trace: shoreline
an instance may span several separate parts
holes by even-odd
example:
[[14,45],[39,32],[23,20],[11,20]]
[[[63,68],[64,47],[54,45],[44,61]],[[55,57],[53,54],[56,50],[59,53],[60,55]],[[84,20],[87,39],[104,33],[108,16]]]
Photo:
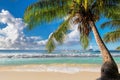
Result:
[[[0,66],[0,76],[1,80],[95,80],[100,77],[100,71],[101,65],[99,64],[43,64],[37,65],[39,64],[33,65],[33,64],[31,65],[25,65],[9,66]],[[62,72],[63,70],[69,72]],[[49,70],[52,69],[56,71]],[[91,71],[93,70],[98,70],[96,71]],[[120,65],[120,64],[118,65],[119,67]],[[54,69],[55,68],[57,69]],[[82,69],[84,70],[81,70]],[[76,72],[73,72],[74,71]],[[74,73],[71,73],[72,72]]]
[[0,71],[11,71],[24,72],[24,71],[27,72],[54,72],[67,73],[71,74],[81,72],[87,71],[88,72],[100,72],[99,68],[100,70],[100,65],[98,64],[30,64],[28,65],[16,65],[4,66],[0,66]]
[[[40,64],[42,65],[23,65],[19,66],[21,65],[15,66],[0,66],[0,76],[1,80],[95,80],[100,76],[100,72],[92,71],[91,70],[99,67],[99,65],[93,64],[94,65],[90,64],[46,64],[48,65],[44,64]],[[80,70],[80,69],[84,69],[85,70]],[[55,71],[50,70],[52,69]],[[92,69],[90,70],[88,69]],[[54,69],[55,68],[57,69]],[[76,72],[73,72],[74,71]]]

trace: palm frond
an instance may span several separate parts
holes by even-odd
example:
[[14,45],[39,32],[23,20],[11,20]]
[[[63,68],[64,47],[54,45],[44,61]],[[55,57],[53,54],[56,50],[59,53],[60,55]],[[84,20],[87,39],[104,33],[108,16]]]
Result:
[[112,6],[105,9],[104,13],[105,17],[113,19],[120,19],[120,6],[118,5],[114,6]]
[[114,42],[120,39],[120,28],[119,30],[113,31],[106,34],[105,33],[104,40],[106,42]]
[[98,6],[100,7],[104,7],[104,8],[108,7],[112,7],[113,5],[113,7],[120,3],[120,1],[118,0],[95,0]]
[[84,7],[86,11],[88,8],[88,0],[84,0]]
[[56,41],[61,44],[62,44],[65,38],[65,36],[69,28],[69,22],[70,18],[67,19],[67,20],[62,23],[56,31],[52,34],[48,40],[46,47],[48,51],[48,52],[52,52],[55,48],[55,41]]
[[81,33],[80,38],[80,42],[83,48],[86,49],[89,45],[89,39],[87,35],[82,35]]
[[79,4],[81,4],[83,1],[84,0],[74,0]]
[[116,16],[118,11],[116,11],[120,9],[119,3],[120,5],[120,1],[118,0],[94,0],[93,4],[91,5],[90,9],[92,9],[92,12],[97,12],[95,13],[99,14],[99,17],[102,13],[105,17],[112,18],[113,18],[113,14],[115,18]]
[[39,24],[45,23],[46,22],[50,22],[54,20],[55,19],[63,18],[66,14],[67,15],[69,9],[70,3],[72,0],[67,1],[69,0],[40,0],[40,1],[33,4],[28,7],[25,12],[24,16],[24,20],[27,24],[28,22],[28,27],[31,29],[35,26]]
[[114,20],[106,22],[101,25],[101,28],[109,27],[117,29],[120,28],[120,20]]
[[55,47],[55,43],[54,38],[53,33],[47,42],[46,47],[46,48],[50,54],[53,50],[54,50],[56,46]]
[[67,20],[63,22],[56,31],[55,30],[54,36],[56,40],[57,41],[61,44],[62,44],[65,38],[65,36],[69,28],[69,20]]

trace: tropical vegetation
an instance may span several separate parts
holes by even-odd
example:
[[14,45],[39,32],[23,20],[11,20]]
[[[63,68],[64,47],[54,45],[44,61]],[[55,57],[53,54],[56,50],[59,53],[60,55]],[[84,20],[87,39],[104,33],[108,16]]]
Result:
[[97,79],[100,80],[120,80],[120,78],[117,65],[116,64],[109,51],[102,40],[95,23],[103,16],[111,19],[117,16],[116,12],[119,8],[119,6],[120,0],[37,0],[39,1],[29,6],[28,7],[25,12],[24,19],[25,22],[29,24],[28,25],[29,29],[31,29],[38,25],[45,23],[48,23],[54,20],[61,19],[62,19],[67,16],[67,19],[65,19],[55,32],[53,32],[48,40],[46,47],[47,48],[49,52],[51,52],[55,49],[56,43],[61,44],[62,44],[65,39],[65,37],[69,30],[71,25],[70,24],[78,25],[78,29],[80,33],[80,41],[84,49],[86,49],[89,44],[89,38],[90,32],[93,32],[95,39],[98,45],[103,57],[103,62],[104,62],[101,69],[101,78]]
[[[109,32],[104,35],[104,41],[108,43],[109,42],[113,42],[120,41],[120,20],[118,19],[117,19],[110,21],[106,22],[101,25],[102,28],[108,27],[112,27],[110,28],[114,30],[110,32]],[[117,47],[116,50],[120,50],[120,47]],[[120,14],[119,15],[120,17]]]

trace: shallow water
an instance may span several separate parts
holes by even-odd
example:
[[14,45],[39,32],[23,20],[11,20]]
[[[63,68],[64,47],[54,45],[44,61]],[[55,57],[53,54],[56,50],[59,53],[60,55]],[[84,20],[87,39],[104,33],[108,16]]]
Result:
[[[101,64],[102,62],[102,60],[101,55],[99,51],[88,51],[84,52],[76,51],[54,51],[54,52],[49,54],[49,53],[46,52],[48,51],[38,50],[4,50],[0,51],[0,66],[16,65],[21,65],[36,64],[65,64],[63,63],[70,64]],[[120,51],[111,51],[112,55],[114,56],[115,60],[119,65],[120,61]]]

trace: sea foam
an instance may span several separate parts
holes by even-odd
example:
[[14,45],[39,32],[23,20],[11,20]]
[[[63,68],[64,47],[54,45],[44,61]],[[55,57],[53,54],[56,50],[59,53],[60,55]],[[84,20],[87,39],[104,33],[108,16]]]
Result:
[[9,70],[9,71],[13,71],[24,72],[24,71],[29,72],[54,72],[67,73],[72,74],[80,72],[85,72],[83,71],[90,72],[100,72],[99,68],[100,70],[100,67],[96,67],[92,66],[94,67],[88,67],[90,66],[86,67],[80,66],[82,67],[78,66],[67,66],[69,65],[65,66],[61,65],[62,66],[58,65],[60,66],[54,65],[50,66],[52,65],[38,65],[34,66],[26,65],[28,66],[23,66],[15,67]]
[[76,54],[72,53],[74,54],[0,54],[0,58],[43,58],[56,57],[98,57],[102,55],[98,54]]

